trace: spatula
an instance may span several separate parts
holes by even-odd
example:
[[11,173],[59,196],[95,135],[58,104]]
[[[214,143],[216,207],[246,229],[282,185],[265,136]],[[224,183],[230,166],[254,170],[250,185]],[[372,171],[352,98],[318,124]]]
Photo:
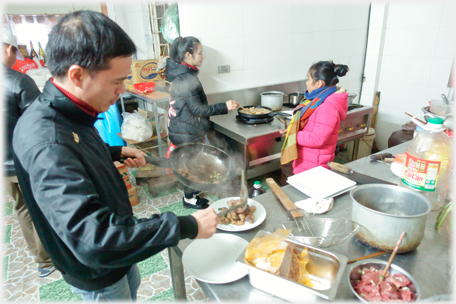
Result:
[[224,216],[230,212],[240,207],[244,209],[247,204],[248,200],[248,192],[246,182],[245,174],[245,170],[243,169],[242,168],[241,176],[240,195],[241,202],[238,204],[231,207],[226,210],[222,211],[217,214],[219,218]]

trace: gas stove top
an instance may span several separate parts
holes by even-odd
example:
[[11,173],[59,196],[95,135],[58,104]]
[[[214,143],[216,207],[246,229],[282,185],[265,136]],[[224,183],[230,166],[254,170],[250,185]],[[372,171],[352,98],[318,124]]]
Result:
[[270,117],[261,119],[249,119],[242,117],[238,115],[237,114],[236,118],[239,122],[247,124],[252,124],[250,125],[257,124],[262,124],[269,123],[273,121],[274,117]]
[[348,105],[348,107],[347,112],[352,111],[352,110],[364,107],[363,105],[357,104],[350,104],[352,105]]

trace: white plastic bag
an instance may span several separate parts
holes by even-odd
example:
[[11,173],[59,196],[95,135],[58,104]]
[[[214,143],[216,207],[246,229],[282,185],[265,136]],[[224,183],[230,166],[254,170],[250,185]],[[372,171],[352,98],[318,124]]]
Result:
[[126,112],[122,114],[124,119],[123,123],[121,127],[121,134],[124,139],[134,140],[140,142],[142,142],[150,138],[153,134],[153,130],[151,125],[149,121],[142,115],[135,110],[134,113],[130,113]]

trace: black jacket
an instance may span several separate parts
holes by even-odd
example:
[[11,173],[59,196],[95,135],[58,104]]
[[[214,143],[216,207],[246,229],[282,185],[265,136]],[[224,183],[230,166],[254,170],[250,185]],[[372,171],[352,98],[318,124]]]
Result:
[[228,109],[225,103],[220,103],[212,105],[208,105],[207,97],[197,76],[198,71],[189,67],[173,61],[167,58],[166,72],[167,80],[172,82],[170,94],[170,105],[168,111],[168,124],[169,138],[173,144],[178,145],[194,142],[203,142],[205,136],[212,127],[212,122],[208,119],[212,115],[228,114]]
[[124,276],[133,264],[144,260],[168,247],[177,245],[180,239],[196,237],[198,230],[196,221],[192,216],[178,217],[170,211],[159,215],[155,214],[148,218],[137,219],[133,214],[126,186],[113,161],[120,158],[121,147],[108,147],[103,141],[94,127],[95,118],[82,110],[61,93],[49,80],[39,97],[19,119],[13,137],[13,146],[16,156],[16,171],[26,204],[37,232],[54,265],[62,273],[64,280],[71,285],[84,290],[98,290],[111,285]]
[[3,82],[3,87],[4,91],[3,106],[5,126],[4,149],[5,153],[4,158],[4,176],[12,176],[16,175],[14,165],[13,158],[12,139],[14,128],[19,118],[29,105],[40,95],[40,91],[32,78],[25,74],[11,69],[3,65],[3,71],[4,75]]

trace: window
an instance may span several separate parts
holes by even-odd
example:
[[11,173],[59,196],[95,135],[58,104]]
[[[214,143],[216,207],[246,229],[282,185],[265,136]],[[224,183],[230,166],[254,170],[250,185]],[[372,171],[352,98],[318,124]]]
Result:
[[168,8],[170,4],[165,2],[153,2],[148,4],[149,10],[149,15],[151,26],[152,34],[152,38],[155,51],[156,58],[164,57],[165,56],[169,56],[169,51],[170,45],[164,38],[160,30],[160,25],[162,17],[165,12]]
[[9,28],[17,40],[19,49],[24,57],[29,57],[31,53],[31,44],[38,55],[39,51],[39,46],[40,44],[44,52],[48,41],[48,35],[53,27],[63,15],[7,15],[6,21],[4,18],[6,28]]

